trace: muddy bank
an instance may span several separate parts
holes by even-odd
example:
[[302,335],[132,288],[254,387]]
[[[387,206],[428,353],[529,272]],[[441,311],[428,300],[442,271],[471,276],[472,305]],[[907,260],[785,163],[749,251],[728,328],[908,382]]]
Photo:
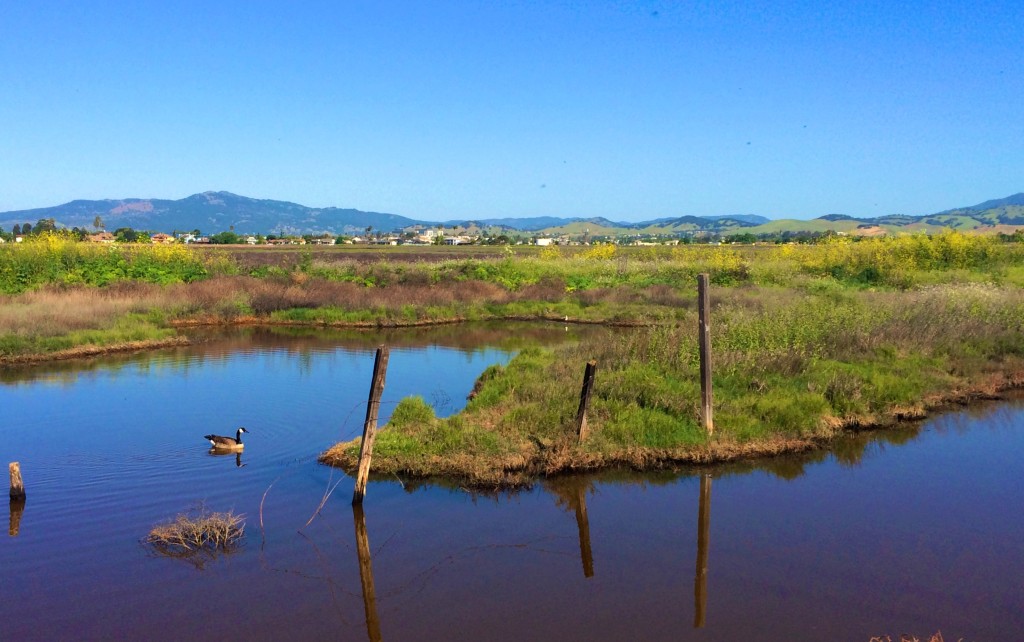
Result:
[[93,357],[111,354],[149,350],[163,348],[190,345],[190,340],[186,337],[180,336],[163,339],[123,342],[103,346],[91,345],[76,346],[70,349],[41,354],[28,354],[9,356],[0,356],[0,366],[14,366]]

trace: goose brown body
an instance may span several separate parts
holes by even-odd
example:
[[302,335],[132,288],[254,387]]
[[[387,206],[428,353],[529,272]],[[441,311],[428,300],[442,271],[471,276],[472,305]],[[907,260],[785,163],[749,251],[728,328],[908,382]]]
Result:
[[239,451],[244,448],[241,437],[242,433],[250,431],[241,426],[236,432],[236,437],[234,438],[212,434],[203,436],[205,439],[209,440],[213,449],[218,450],[224,450]]

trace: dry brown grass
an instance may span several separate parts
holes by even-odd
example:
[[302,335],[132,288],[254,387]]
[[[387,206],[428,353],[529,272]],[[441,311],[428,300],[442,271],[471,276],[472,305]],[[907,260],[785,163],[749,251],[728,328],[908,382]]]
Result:
[[154,526],[144,541],[160,556],[186,559],[200,567],[207,561],[222,553],[230,553],[237,547],[244,534],[244,517],[230,512],[211,512],[201,505],[191,512],[180,514],[172,521]]
[[116,319],[132,312],[144,312],[154,308],[166,308],[176,303],[173,290],[150,284],[124,282],[105,288],[46,288],[17,295],[0,295],[0,334],[55,336],[78,330],[109,327]]

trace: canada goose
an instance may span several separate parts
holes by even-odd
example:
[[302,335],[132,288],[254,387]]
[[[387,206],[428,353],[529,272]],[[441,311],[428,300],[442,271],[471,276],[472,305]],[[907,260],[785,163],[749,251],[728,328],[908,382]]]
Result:
[[205,435],[204,438],[210,441],[213,449],[219,450],[241,451],[244,447],[241,438],[242,433],[250,431],[243,427],[239,427],[234,438],[216,435]]

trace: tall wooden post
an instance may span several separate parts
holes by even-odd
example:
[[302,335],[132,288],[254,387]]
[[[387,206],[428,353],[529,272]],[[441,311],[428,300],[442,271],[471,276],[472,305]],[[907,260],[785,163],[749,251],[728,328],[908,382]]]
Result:
[[700,415],[702,426],[710,437],[713,433],[713,406],[710,325],[710,300],[708,282],[708,274],[698,274],[699,357],[700,361],[701,409]]
[[359,502],[353,505],[353,512],[359,567],[364,603],[365,617],[369,641],[378,642],[382,640],[379,617],[377,613],[375,591],[371,556],[363,508]]
[[698,521],[698,530],[697,553],[695,580],[695,607],[694,628],[702,628],[705,623],[707,600],[708,551],[709,547],[711,477],[708,473],[701,476]]
[[596,361],[592,360],[587,363],[580,396],[580,400],[576,420],[576,429],[578,436],[578,442],[582,443],[586,437],[587,427],[587,421],[586,414],[592,390],[596,368]]
[[364,499],[371,461],[373,446],[375,438],[379,411],[380,399],[384,388],[389,354],[387,346],[382,345],[377,348],[367,407],[367,411],[362,435],[359,460],[354,493],[352,501],[353,505],[361,504]]
[[10,486],[10,499],[15,500],[25,499],[26,494],[21,474],[19,462],[9,462]]

